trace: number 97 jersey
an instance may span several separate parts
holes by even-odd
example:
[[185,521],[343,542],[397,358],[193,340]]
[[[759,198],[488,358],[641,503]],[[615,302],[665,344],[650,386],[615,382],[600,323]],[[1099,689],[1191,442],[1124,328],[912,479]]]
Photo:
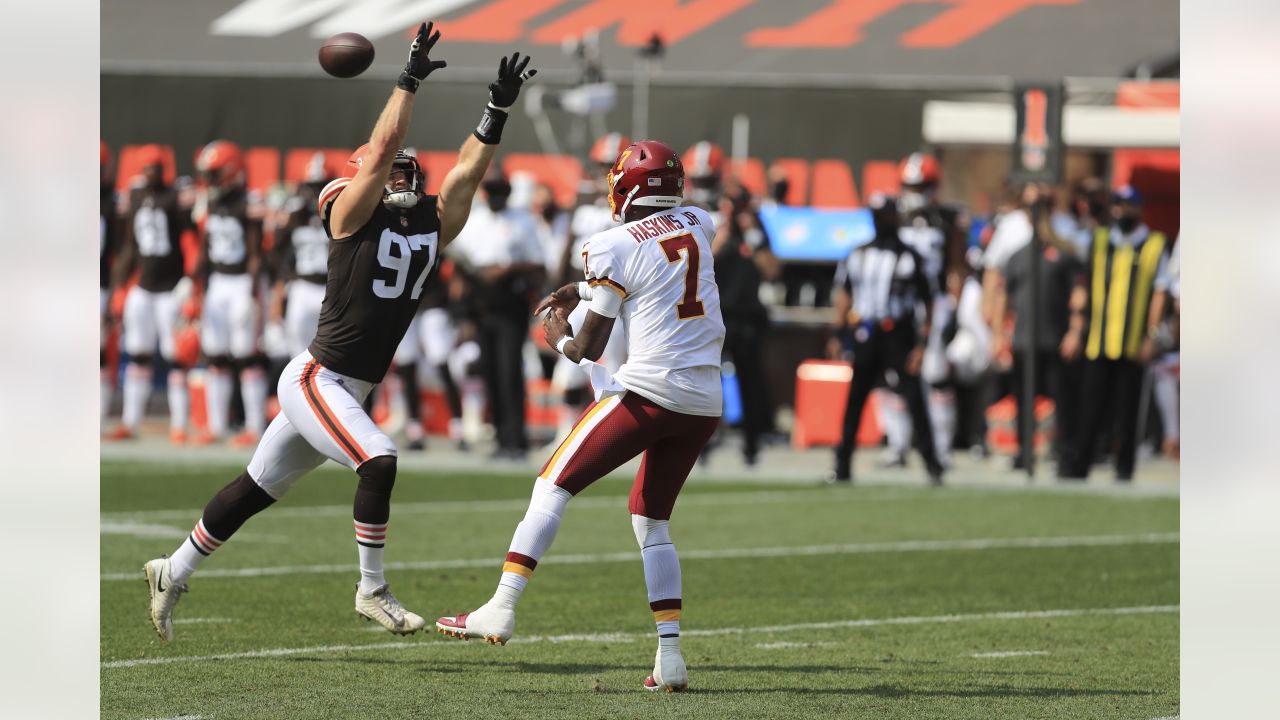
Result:
[[[409,210],[394,210],[379,202],[368,222],[351,236],[329,242],[326,288],[316,335],[308,350],[325,369],[376,384],[383,379],[397,348],[419,308],[426,282],[438,263],[439,227],[436,196],[424,196]],[[329,222],[330,204],[346,178],[333,181],[321,194],[321,216],[326,234],[333,238]]]
[[624,386],[671,410],[696,415],[717,415],[721,414],[720,375],[721,354],[725,334],[711,248],[715,225],[704,209],[678,206],[594,235],[584,245],[584,264],[587,280],[596,293],[613,292],[622,299],[619,315],[624,323],[628,345],[628,359],[615,376]]

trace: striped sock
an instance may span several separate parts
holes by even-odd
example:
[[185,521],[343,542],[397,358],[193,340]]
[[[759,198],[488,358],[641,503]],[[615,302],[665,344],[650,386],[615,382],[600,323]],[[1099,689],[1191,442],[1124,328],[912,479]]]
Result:
[[367,594],[386,584],[383,561],[384,550],[387,528],[387,523],[375,524],[354,521],[355,532],[358,550],[361,575],[360,591]]
[[503,571],[497,588],[494,597],[502,607],[514,608],[516,602],[530,579],[537,564],[537,560],[525,555],[514,552],[509,552],[503,565]]
[[205,528],[204,520],[200,519],[195,526],[187,539],[172,555],[170,559],[172,575],[175,582],[184,583],[206,558],[221,546],[225,542],[216,538]]
[[681,614],[682,602],[680,598],[650,601],[650,607],[653,612],[659,638],[678,638]]
[[539,478],[535,482],[528,510],[516,529],[503,566],[503,572],[493,598],[502,607],[513,608],[534,570],[540,557],[549,549],[557,534],[563,512],[572,495],[549,480]]

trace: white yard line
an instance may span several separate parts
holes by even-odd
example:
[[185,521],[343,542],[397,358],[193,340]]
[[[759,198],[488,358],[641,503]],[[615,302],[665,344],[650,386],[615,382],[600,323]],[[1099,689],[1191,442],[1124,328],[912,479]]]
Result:
[[[930,616],[912,616],[892,618],[871,618],[765,626],[694,629],[682,631],[684,636],[717,636],[885,626],[977,622],[988,621],[1179,613],[1179,605],[1136,607],[1018,611]],[[211,655],[158,657],[102,662],[100,667],[104,669],[128,668],[152,665],[277,657],[304,654],[324,654],[389,649],[435,649],[452,645],[461,647],[463,643],[448,641],[432,641],[422,642],[396,641],[371,644],[351,644],[268,649]],[[606,642],[611,643],[653,639],[653,632],[639,633],[614,633],[516,637],[510,643]]]
[[[750,491],[685,494],[679,501],[679,507],[716,506],[856,501],[860,503],[920,499],[914,495],[905,493],[866,496],[840,489],[816,488],[809,490]],[[494,500],[408,502],[392,504],[397,517],[406,514],[440,514],[518,512],[528,508],[528,497]],[[138,523],[164,521],[194,521],[200,517],[202,509],[184,509],[102,513],[102,523]],[[270,515],[273,519],[327,517],[349,517],[352,511],[350,503],[341,505],[302,506],[273,508]],[[626,510],[628,502],[627,495],[576,498],[572,503],[573,508],[608,509]]]
[[183,715],[167,718],[149,718],[145,720],[206,720],[205,716],[199,715]]
[[[685,560],[708,559],[734,559],[908,552],[1035,548],[1048,548],[1176,543],[1179,539],[1178,533],[1145,533],[1124,535],[917,540],[890,542],[700,550],[681,550],[680,557]],[[358,571],[358,566],[351,564],[322,564],[269,567],[210,569],[200,573],[199,578],[254,577],[285,575],[342,573]],[[390,562],[385,565],[386,570],[433,570],[496,567],[501,566],[501,556],[487,558]],[[639,556],[639,550],[611,553],[550,555],[541,561],[550,564],[585,564],[636,561]],[[104,573],[100,579],[104,581],[132,581],[142,577],[139,572]]]
[[222,618],[218,617],[202,618],[196,618],[176,618],[172,620],[173,624],[231,624],[237,622],[234,618]]
[[1049,655],[1049,651],[1004,651],[980,653],[973,653],[969,657],[978,658],[1001,658],[1016,657],[1039,656]]

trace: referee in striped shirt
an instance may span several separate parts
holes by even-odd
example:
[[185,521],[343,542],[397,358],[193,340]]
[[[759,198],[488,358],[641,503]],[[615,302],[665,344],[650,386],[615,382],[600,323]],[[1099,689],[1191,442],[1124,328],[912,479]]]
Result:
[[926,464],[930,483],[941,485],[943,469],[936,451],[920,376],[923,353],[932,321],[932,299],[935,293],[921,256],[899,238],[900,217],[896,199],[876,195],[870,201],[876,236],[870,243],[858,247],[837,267],[835,296],[836,332],[843,336],[852,333],[854,371],[843,423],[842,437],[837,452],[833,482],[852,482],[852,461],[858,429],[868,396],[881,376],[904,395],[912,420],[916,445]]

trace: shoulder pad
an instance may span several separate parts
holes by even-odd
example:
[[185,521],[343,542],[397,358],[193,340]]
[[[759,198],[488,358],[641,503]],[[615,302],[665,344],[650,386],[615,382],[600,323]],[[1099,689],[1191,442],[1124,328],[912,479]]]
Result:
[[351,182],[351,178],[342,177],[329,182],[322,190],[319,196],[317,209],[320,216],[324,219],[328,219],[327,215],[329,207],[345,187]]

